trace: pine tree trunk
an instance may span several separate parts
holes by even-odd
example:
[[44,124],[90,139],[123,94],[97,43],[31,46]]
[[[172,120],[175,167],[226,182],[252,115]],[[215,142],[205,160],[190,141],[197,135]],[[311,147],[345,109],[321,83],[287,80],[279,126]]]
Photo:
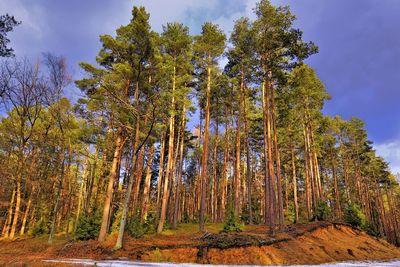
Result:
[[[335,216],[338,218],[342,217],[341,216],[341,209],[339,191],[337,178],[336,171],[336,163],[334,159],[332,157],[332,173],[334,185],[334,194],[335,202],[334,200],[335,206]],[[331,156],[334,157],[334,155]]]
[[274,144],[276,163],[277,182],[278,200],[278,207],[279,229],[282,229],[284,224],[283,207],[282,191],[281,178],[281,170],[280,155],[278,145],[277,135],[276,116],[276,111],[274,95],[274,90],[275,89],[271,88],[271,103],[272,119],[272,123],[274,139],[274,141],[273,139]]
[[265,101],[266,99],[266,92],[265,88],[266,86],[264,82],[262,84],[262,97],[261,95],[262,100],[263,122],[263,137],[264,137],[263,141],[264,162],[265,163],[264,170],[264,178],[265,182],[264,195],[265,195],[264,200],[264,205],[265,213],[264,211],[265,219],[265,224],[271,228],[272,228],[272,219],[270,216],[270,207],[271,209],[270,200],[271,202],[270,193],[270,181],[268,173],[269,168],[268,161],[268,157],[267,124],[267,109]]
[[14,215],[11,227],[11,229],[9,237],[11,239],[13,239],[15,234],[18,220],[20,211],[21,195],[21,182],[22,170],[21,172],[18,176],[16,183],[17,183],[16,196],[16,201]]
[[175,98],[174,94],[175,90],[176,74],[176,67],[174,66],[173,76],[172,81],[173,79],[172,92],[171,111],[171,115],[169,121],[169,133],[168,152],[168,156],[167,167],[165,177],[163,188],[163,193],[161,206],[161,210],[159,222],[157,229],[157,233],[162,233],[166,217],[167,207],[168,202],[169,198],[169,178],[173,175],[174,159],[173,155],[174,149],[174,141],[175,133],[174,129],[175,119]]
[[29,197],[25,212],[23,218],[20,232],[20,236],[23,236],[25,232],[25,229],[27,220],[31,205],[32,201],[32,199],[34,192],[35,189],[34,186],[33,186],[31,191]]
[[105,241],[109,226],[109,219],[111,203],[113,192],[114,183],[119,175],[118,170],[118,166],[121,158],[123,146],[123,132],[122,127],[119,127],[117,131],[117,137],[115,141],[115,146],[114,155],[110,171],[108,184],[107,188],[105,201],[103,209],[102,220],[98,240],[101,242]]
[[56,199],[53,210],[52,217],[50,232],[49,238],[48,239],[48,243],[51,244],[52,244],[55,232],[55,226],[57,215],[58,208],[61,196],[61,192],[62,190],[64,177],[65,167],[65,152],[63,148],[62,152],[63,154],[62,156],[61,173],[60,177],[58,181],[58,185],[57,190]]
[[200,182],[201,190],[200,213],[199,220],[200,218],[199,228],[200,232],[205,232],[205,211],[206,207],[207,173],[207,166],[209,135],[210,111],[211,86],[211,67],[207,67],[207,80],[206,97],[205,116],[204,137],[202,157],[201,172],[201,184]]
[[11,225],[13,213],[13,207],[16,194],[16,190],[15,187],[12,193],[9,210],[6,222],[5,223],[2,232],[2,236],[4,236],[6,238],[10,237],[9,236],[9,232]]
[[273,160],[272,134],[271,115],[271,92],[272,88],[270,88],[269,77],[269,72],[267,68],[266,69],[265,76],[266,74],[265,93],[266,98],[265,102],[267,114],[266,113],[267,123],[267,135],[268,157],[268,165],[269,187],[270,185],[269,192],[270,201],[269,204],[270,205],[269,212],[270,222],[269,226],[270,228],[269,230],[271,234],[274,234],[275,226],[276,201],[275,184],[275,174]]
[[230,125],[229,120],[228,118],[227,123],[225,130],[225,140],[224,155],[223,168],[223,172],[221,194],[220,213],[219,220],[222,220],[221,221],[225,218],[225,214],[226,210],[225,210],[227,203],[227,194],[228,178],[227,167],[228,169],[229,149],[229,139]]
[[298,223],[299,219],[299,210],[297,194],[297,183],[296,172],[295,159],[294,150],[292,147],[291,151],[291,155],[292,173],[293,193],[293,197],[295,212],[295,218],[294,223]]
[[160,142],[161,143],[160,152],[160,158],[158,175],[157,184],[157,200],[156,202],[158,207],[160,199],[161,195],[161,187],[163,178],[164,170],[164,161],[166,137],[166,132],[163,132]]
[[141,215],[141,223],[145,222],[147,219],[147,215],[149,203],[149,197],[151,182],[152,169],[153,155],[155,147],[154,146],[156,145],[152,145],[149,150],[148,154],[147,165],[146,175],[144,183],[143,198],[142,202]]
[[[248,126],[248,121],[246,108],[247,108],[246,102],[247,96],[247,88],[245,85],[243,89],[244,90],[243,103],[243,112],[244,124],[246,141],[246,151],[247,179],[247,200],[249,216],[249,224],[251,225],[253,224],[252,195],[252,175],[251,159],[250,144]],[[244,69],[242,74],[244,77]]]
[[240,124],[240,110],[238,116],[237,114],[236,123],[236,131],[235,152],[235,160],[234,187],[234,213],[237,217],[240,213],[239,206],[240,184],[241,180],[240,173],[240,163],[241,155]]
[[212,187],[211,204],[212,222],[216,222],[217,206],[217,197],[218,199],[217,192],[217,149],[219,137],[218,131],[219,129],[218,121],[218,117],[217,115],[216,122],[216,131],[214,143],[213,154],[213,176]]
[[312,215],[311,202],[311,192],[309,172],[309,168],[307,152],[306,130],[305,128],[303,129],[304,135],[304,157],[305,167],[304,171],[305,175],[305,187],[306,199],[306,203],[307,215],[308,219],[311,219]]
[[173,228],[176,229],[177,227],[179,211],[180,196],[180,192],[182,180],[183,163],[184,143],[184,133],[186,125],[186,112],[185,105],[183,106],[182,115],[182,121],[180,137],[181,138],[179,150],[179,164],[178,175],[176,183],[176,193],[174,209],[173,224]]

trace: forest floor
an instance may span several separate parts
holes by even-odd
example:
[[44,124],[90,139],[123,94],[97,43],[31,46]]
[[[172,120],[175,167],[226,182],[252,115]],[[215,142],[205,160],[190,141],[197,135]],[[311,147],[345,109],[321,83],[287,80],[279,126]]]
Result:
[[136,239],[126,236],[124,242],[124,247],[116,252],[112,250],[116,237],[112,234],[104,244],[94,240],[67,242],[62,235],[57,236],[52,246],[47,244],[47,237],[17,239],[13,241],[5,240],[0,240],[0,265],[27,266],[58,266],[62,264],[43,264],[42,260],[49,259],[94,259],[98,260],[111,259],[137,260],[155,262],[227,264],[282,265],[305,264],[315,264],[340,261],[373,260],[384,260],[400,258],[400,249],[383,240],[372,237],[362,231],[341,223],[319,222],[292,225],[272,236],[268,234],[265,226],[246,226],[244,231],[239,233],[221,233],[222,224],[210,224],[206,225],[207,234],[198,233],[198,225],[190,224],[182,224],[175,230],[167,230],[159,235],[147,235],[141,239]]

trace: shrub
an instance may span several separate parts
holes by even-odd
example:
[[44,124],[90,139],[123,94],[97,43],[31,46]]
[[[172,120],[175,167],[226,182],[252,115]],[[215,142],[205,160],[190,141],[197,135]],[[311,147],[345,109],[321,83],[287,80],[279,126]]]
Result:
[[42,218],[40,220],[34,223],[29,232],[29,234],[36,237],[41,235],[48,234],[49,232],[48,221],[47,221]]
[[85,240],[94,239],[98,236],[100,228],[101,221],[99,216],[93,215],[94,216],[88,215],[82,215],[78,220],[75,238],[79,240]]
[[140,219],[136,217],[127,222],[126,229],[127,233],[131,236],[137,238],[141,238],[146,234],[148,229],[145,224],[141,224]]
[[157,228],[158,222],[155,214],[153,213],[149,213],[147,216],[146,220],[143,226],[145,227],[146,231],[146,233],[155,233]]
[[331,215],[331,211],[329,207],[326,202],[319,200],[317,203],[316,208],[315,215],[318,220],[325,220],[329,219]]
[[239,232],[243,231],[244,225],[238,221],[237,217],[235,216],[233,211],[230,211],[228,216],[224,224],[223,228],[223,232],[227,233],[232,232]]
[[376,237],[380,237],[380,232],[377,226],[373,223],[369,221],[366,221],[366,225],[361,228],[368,233],[368,234]]
[[352,203],[354,204],[349,204],[345,209],[344,214],[344,218],[345,222],[355,227],[359,227],[364,228],[366,227],[366,218],[361,209],[359,205]]
[[244,207],[243,207],[241,215],[241,221],[247,224],[249,224],[249,211],[247,207],[248,206]]
[[120,209],[114,214],[111,226],[111,232],[114,233],[118,233],[119,231],[121,218],[122,216],[122,212]]

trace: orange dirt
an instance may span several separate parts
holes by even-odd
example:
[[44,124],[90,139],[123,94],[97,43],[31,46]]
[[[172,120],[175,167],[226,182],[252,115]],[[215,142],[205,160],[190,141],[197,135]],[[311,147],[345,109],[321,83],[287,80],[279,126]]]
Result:
[[[53,245],[48,245],[46,237],[23,239],[11,241],[4,240],[0,242],[0,264],[29,265],[41,266],[41,260],[46,259],[80,258],[103,259],[126,259],[148,261],[163,261],[183,263],[238,264],[280,265],[303,264],[315,264],[338,261],[357,260],[380,260],[400,258],[400,249],[382,240],[372,237],[361,231],[342,224],[335,224],[324,222],[312,223],[292,226],[272,237],[266,234],[267,230],[264,226],[248,226],[244,232],[231,234],[219,234],[220,225],[208,225],[209,234],[203,235],[197,232],[197,227],[193,225],[183,225],[177,230],[169,230],[160,235],[149,235],[142,239],[137,240],[126,236],[123,249],[113,252],[112,248],[116,237],[111,235],[105,243],[100,243],[96,241],[68,242],[63,241],[61,236],[57,237]],[[56,264],[51,265],[47,264],[44,266],[60,266]]]

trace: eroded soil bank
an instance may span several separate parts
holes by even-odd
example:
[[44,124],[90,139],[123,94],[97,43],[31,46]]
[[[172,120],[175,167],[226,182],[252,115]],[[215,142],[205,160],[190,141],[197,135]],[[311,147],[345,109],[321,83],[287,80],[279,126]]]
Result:
[[197,227],[193,225],[183,225],[176,231],[167,231],[161,235],[151,235],[139,240],[126,237],[123,249],[113,252],[112,248],[116,237],[111,236],[104,244],[96,241],[72,242],[63,241],[61,235],[51,247],[46,242],[46,238],[35,238],[10,241],[0,241],[0,264],[8,264],[20,265],[27,264],[40,266],[43,259],[88,258],[95,259],[123,259],[157,262],[224,264],[284,265],[303,264],[315,264],[339,261],[366,260],[383,260],[400,258],[400,249],[382,240],[372,237],[361,231],[343,224],[322,222],[291,226],[273,236],[267,235],[267,229],[263,226],[251,226],[241,233],[227,234],[219,233],[220,225],[211,225],[207,227],[208,233],[204,235],[197,232]]

